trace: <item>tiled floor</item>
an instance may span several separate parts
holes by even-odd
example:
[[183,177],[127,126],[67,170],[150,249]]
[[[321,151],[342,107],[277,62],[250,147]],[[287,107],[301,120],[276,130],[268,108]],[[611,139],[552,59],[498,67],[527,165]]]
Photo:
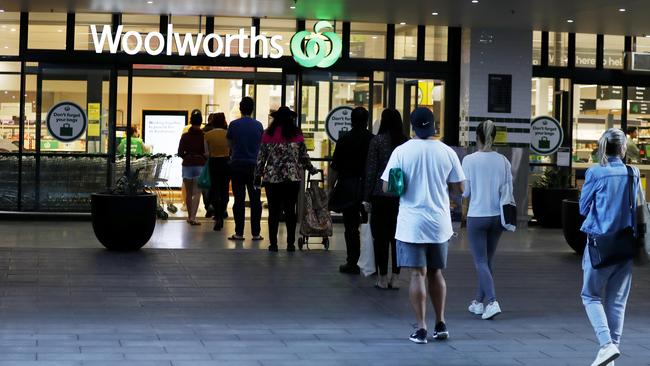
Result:
[[[407,342],[413,320],[405,289],[381,292],[372,288],[373,278],[340,275],[335,269],[344,256],[338,227],[330,253],[319,249],[300,253],[268,253],[249,241],[237,249],[225,241],[226,234],[213,233],[207,224],[195,229],[178,222],[161,223],[150,246],[137,253],[115,253],[102,250],[93,237],[89,223],[1,222],[0,233],[0,365],[237,365],[590,365],[597,346],[578,297],[581,275],[579,258],[568,251],[558,231],[531,229],[506,237],[496,260],[497,291],[505,313],[493,321],[481,321],[465,311],[476,282],[472,263],[461,239],[450,254],[447,276],[449,292],[447,317],[452,339],[420,346]],[[650,268],[636,268],[622,348],[624,355],[615,363],[619,366],[650,365]]]

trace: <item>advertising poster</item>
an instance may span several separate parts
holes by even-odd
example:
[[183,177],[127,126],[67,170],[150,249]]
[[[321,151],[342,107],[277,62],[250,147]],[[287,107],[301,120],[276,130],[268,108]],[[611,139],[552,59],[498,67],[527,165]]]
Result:
[[168,179],[168,185],[173,188],[180,188],[182,185],[182,159],[176,156],[180,139],[187,122],[187,111],[143,111],[143,139],[146,144],[152,146],[152,154],[165,154],[173,157],[171,161],[166,165],[161,174],[161,178]]

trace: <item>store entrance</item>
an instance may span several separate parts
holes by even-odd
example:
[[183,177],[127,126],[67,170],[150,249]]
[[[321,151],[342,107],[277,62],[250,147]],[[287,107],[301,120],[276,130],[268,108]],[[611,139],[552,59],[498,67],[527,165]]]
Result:
[[404,130],[407,135],[411,135],[410,118],[410,113],[415,109],[419,107],[425,107],[431,109],[435,117],[436,137],[443,138],[442,132],[444,131],[444,81],[431,79],[403,78],[396,78],[396,108],[402,115],[404,126]]

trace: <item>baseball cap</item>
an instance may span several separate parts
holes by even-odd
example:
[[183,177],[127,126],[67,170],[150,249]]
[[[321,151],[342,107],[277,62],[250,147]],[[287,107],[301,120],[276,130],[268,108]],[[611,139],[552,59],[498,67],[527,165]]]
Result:
[[418,107],[411,113],[410,118],[411,124],[415,133],[418,137],[423,139],[431,137],[435,134],[434,121],[434,116],[433,112],[429,109],[424,107]]

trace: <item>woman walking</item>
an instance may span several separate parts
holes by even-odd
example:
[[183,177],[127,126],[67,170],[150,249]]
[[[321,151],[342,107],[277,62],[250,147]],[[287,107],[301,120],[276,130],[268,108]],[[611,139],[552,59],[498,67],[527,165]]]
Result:
[[478,289],[475,297],[469,306],[469,311],[477,315],[481,315],[483,320],[491,319],[502,312],[496,296],[492,270],[492,263],[502,231],[500,200],[500,188],[504,185],[509,185],[512,190],[512,180],[511,165],[506,157],[492,150],[492,146],[496,135],[496,127],[492,121],[488,120],[478,125],[476,132],[476,139],[478,151],[465,157],[462,163],[466,178],[464,197],[469,199],[469,207],[467,215],[467,231],[471,250],[478,277]]
[[273,252],[278,252],[277,234],[281,215],[284,213],[285,222],[287,230],[287,251],[291,252],[295,251],[295,234],[297,218],[296,207],[300,185],[305,170],[309,170],[313,175],[316,171],[309,158],[302,133],[296,124],[296,113],[283,105],[276,111],[270,114],[273,120],[263,135],[255,175],[256,186],[262,184],[265,188],[268,201],[268,221],[270,245],[268,249]]
[[[370,222],[374,245],[375,260],[378,273],[378,278],[375,287],[379,289],[398,289],[400,269],[397,265],[395,234],[399,209],[399,197],[383,192],[381,176],[394,149],[408,140],[403,131],[402,119],[398,110],[386,109],[382,112],[378,134],[370,142],[366,166],[366,174],[364,194],[364,206],[368,212],[372,211]],[[390,251],[392,275],[389,281],[388,277],[389,247]]]
[[192,111],[190,118],[190,128],[187,133],[183,134],[180,141],[177,155],[183,159],[182,166],[182,175],[184,184],[186,188],[185,193],[185,205],[187,206],[188,214],[187,222],[192,225],[201,225],[196,219],[196,217],[202,193],[198,186],[198,178],[206,161],[205,152],[204,134],[200,127],[203,121],[201,112],[196,109]]
[[213,230],[220,231],[223,227],[224,214],[226,211],[229,198],[229,189],[230,175],[228,163],[230,152],[229,145],[226,137],[227,131],[227,123],[224,113],[216,113],[210,115],[210,123],[211,129],[204,135],[206,150],[209,155],[209,167],[211,182],[209,197],[211,201],[211,205],[214,211],[213,217],[215,222]]
[[[588,169],[580,198],[580,214],[586,217],[581,229],[588,236],[588,245],[600,236],[616,233],[627,228],[634,228],[634,214],[639,184],[639,170],[633,167],[629,170],[623,162],[626,152],[627,138],[621,130],[612,128],[606,131],[599,140],[599,164]],[[632,260],[627,260],[597,269],[593,268],[589,249],[585,250],[582,264],[583,274],[582,301],[601,348],[591,366],[613,365],[612,361],[620,356],[619,345],[622,333],[626,305],[631,286],[632,268]]]

